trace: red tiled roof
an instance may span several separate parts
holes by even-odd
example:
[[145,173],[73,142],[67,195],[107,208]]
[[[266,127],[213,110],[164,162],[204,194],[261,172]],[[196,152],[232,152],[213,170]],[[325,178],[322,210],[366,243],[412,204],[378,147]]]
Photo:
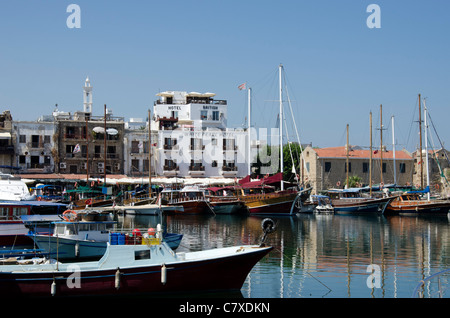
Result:
[[[340,147],[319,148],[314,150],[320,158],[346,158],[347,154],[345,146]],[[349,158],[370,159],[370,150],[354,149],[353,151],[350,147]],[[403,151],[396,151],[395,154],[396,159],[412,160],[413,158]],[[383,159],[393,159],[393,151],[383,151]],[[372,159],[381,159],[381,154],[379,150],[373,150]]]

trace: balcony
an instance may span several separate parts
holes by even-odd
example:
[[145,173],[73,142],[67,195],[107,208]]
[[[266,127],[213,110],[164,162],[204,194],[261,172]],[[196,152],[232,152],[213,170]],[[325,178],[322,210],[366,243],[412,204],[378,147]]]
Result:
[[179,166],[175,165],[164,165],[163,168],[163,174],[166,176],[176,176],[179,171]]
[[236,166],[222,166],[221,174],[225,177],[232,177],[237,175],[238,169]]
[[205,166],[201,165],[194,165],[189,166],[189,174],[191,175],[195,175],[197,176],[206,174],[205,173]]
[[190,145],[190,150],[203,150],[205,149],[205,145]]

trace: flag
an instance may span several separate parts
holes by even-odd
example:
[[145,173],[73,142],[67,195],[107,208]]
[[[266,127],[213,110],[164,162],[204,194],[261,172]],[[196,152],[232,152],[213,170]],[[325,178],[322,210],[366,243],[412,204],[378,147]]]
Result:
[[74,155],[75,153],[79,153],[81,151],[80,146],[78,143],[73,150]]
[[239,91],[240,90],[242,90],[246,89],[246,83],[244,83],[238,86]]

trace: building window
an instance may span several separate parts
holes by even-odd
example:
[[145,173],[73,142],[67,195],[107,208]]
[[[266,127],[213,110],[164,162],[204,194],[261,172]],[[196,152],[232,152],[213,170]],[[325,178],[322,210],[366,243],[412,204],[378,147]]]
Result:
[[[139,153],[140,146],[138,145],[140,145],[140,141],[132,141],[131,144],[131,153]],[[143,143],[142,146],[143,148]]]
[[385,173],[386,173],[386,163],[383,163],[382,166],[382,172]]
[[213,146],[217,146],[217,139],[216,138],[212,138],[211,141],[211,142]]
[[19,158],[19,164],[25,164],[26,162],[26,156],[22,155],[20,155]]
[[212,114],[212,120],[218,121],[219,119],[219,111],[213,111]]
[[213,162],[212,160],[211,166],[213,167],[217,167],[218,165],[217,161],[215,159]]
[[325,162],[325,172],[330,172],[331,170],[331,162]]
[[44,143],[46,144],[50,144],[51,140],[51,136],[49,135],[45,135],[44,138]]
[[32,138],[32,142],[31,147],[34,148],[39,148],[40,146],[40,136],[38,135],[33,135],[31,136]]
[[26,143],[26,135],[19,135],[19,143]]
[[139,160],[137,159],[132,159],[131,162],[131,170],[132,174],[134,172],[139,172]]
[[203,110],[202,109],[200,116],[201,114],[200,119],[202,120],[206,120],[207,118],[207,111]]
[[[349,162],[348,165],[348,169],[349,171],[348,172],[351,172],[351,162]],[[344,166],[345,168],[345,172],[347,172],[347,163],[346,162]]]
[[369,164],[367,162],[363,162],[363,166],[362,169],[363,171],[361,172],[366,173],[369,171]]
[[406,171],[406,164],[404,163],[400,163],[400,165],[399,163],[400,173],[405,173]]

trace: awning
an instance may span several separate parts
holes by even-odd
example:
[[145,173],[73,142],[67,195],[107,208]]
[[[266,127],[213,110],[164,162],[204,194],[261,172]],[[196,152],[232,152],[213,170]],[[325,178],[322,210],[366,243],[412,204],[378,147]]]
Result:
[[0,139],[11,139],[11,133],[7,132],[0,132]]

